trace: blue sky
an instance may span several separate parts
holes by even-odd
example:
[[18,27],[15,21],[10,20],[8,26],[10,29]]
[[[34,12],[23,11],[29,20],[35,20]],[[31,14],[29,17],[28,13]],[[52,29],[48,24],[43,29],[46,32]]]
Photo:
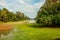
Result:
[[36,16],[36,14],[41,6],[44,4],[45,0],[0,0],[0,8],[7,8],[9,10],[14,12],[18,11],[22,12],[26,15],[31,18],[35,18]]

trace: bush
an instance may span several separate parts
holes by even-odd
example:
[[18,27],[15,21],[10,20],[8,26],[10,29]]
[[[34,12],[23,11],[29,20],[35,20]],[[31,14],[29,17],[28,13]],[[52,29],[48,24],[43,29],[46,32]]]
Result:
[[52,19],[54,18],[50,15],[48,16],[44,16],[38,19],[36,22],[42,24],[47,25],[51,25],[52,23]]

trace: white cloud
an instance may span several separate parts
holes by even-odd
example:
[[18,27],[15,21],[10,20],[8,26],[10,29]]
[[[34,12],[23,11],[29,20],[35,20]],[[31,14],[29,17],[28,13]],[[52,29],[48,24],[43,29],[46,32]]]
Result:
[[0,0],[0,6],[5,6],[6,4],[5,0]]
[[22,0],[17,0],[19,1],[19,3],[23,4],[26,3]]
[[33,0],[16,0],[16,2],[11,2],[13,3],[7,4],[10,2],[5,2],[8,0],[0,0],[0,5],[7,8],[11,11],[19,11],[23,12],[23,13],[31,18],[37,17],[36,16],[36,14],[39,9],[44,3],[45,1],[37,3],[36,3],[33,5],[28,4],[27,2],[31,2]]
[[28,2],[28,3],[34,0],[16,0],[23,3],[26,2],[24,3]]
[[[23,10],[22,11],[24,10],[26,14],[27,13],[28,16],[31,17],[29,16],[34,17],[32,18],[36,17],[36,13],[37,13],[41,6],[43,6],[43,5],[45,1],[37,3],[36,3],[33,5],[26,4]],[[32,15],[33,15],[34,16],[32,16]]]

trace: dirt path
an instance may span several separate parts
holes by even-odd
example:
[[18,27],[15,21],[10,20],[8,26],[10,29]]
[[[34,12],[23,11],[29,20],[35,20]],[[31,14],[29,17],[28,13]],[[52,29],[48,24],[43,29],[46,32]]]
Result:
[[0,31],[5,30],[11,30],[14,25],[8,24],[0,24]]
[[0,31],[3,30],[11,30],[13,27],[14,26],[18,24],[23,24],[29,22],[27,21],[20,21],[16,22],[9,22],[0,24]]

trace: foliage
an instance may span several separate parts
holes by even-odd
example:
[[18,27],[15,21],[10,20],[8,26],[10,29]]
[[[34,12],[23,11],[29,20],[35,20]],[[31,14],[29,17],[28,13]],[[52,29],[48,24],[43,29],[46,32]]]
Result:
[[0,21],[5,22],[12,21],[16,21],[25,20],[29,18],[29,17],[26,16],[22,13],[18,11],[16,13],[12,12],[11,12],[5,8],[1,9],[0,10]]
[[[52,25],[54,24],[59,25],[60,23],[60,1],[58,0],[55,1],[51,0],[53,1],[47,0],[45,4],[39,9],[42,9],[38,11],[36,19],[36,22],[39,24]],[[56,2],[59,1],[59,3]]]

